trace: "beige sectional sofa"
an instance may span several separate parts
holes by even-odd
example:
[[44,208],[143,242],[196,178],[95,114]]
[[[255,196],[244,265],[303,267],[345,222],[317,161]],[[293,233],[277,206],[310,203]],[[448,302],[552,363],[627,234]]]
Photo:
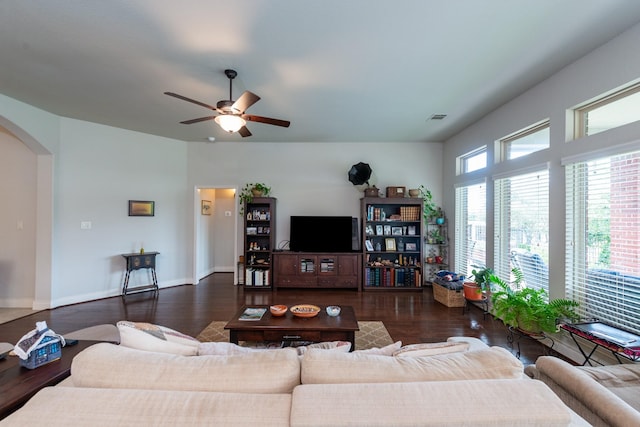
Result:
[[188,356],[144,351],[101,342],[81,352],[73,360],[70,377],[58,386],[42,389],[22,408],[2,421],[0,425],[15,426],[35,425],[60,426],[80,425],[103,426],[179,425],[254,426],[444,426],[451,425],[494,426],[573,426],[588,425],[574,413],[544,384],[525,377],[521,362],[503,348],[482,346],[475,350],[444,354],[391,356],[369,351],[351,352],[310,348],[301,355],[293,348],[249,352],[233,355],[210,355]]
[[536,364],[526,367],[527,375],[544,382],[570,407],[583,418],[594,426],[614,426],[619,427],[640,426],[640,365],[628,364],[595,367],[581,366],[574,366],[558,358],[549,356],[544,356],[537,359]]

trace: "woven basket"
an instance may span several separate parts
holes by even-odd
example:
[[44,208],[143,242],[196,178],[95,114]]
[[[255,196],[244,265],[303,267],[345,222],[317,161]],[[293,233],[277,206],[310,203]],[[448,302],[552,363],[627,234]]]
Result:
[[462,290],[451,290],[444,287],[435,283],[432,284],[434,299],[447,307],[464,307],[465,301],[464,294]]

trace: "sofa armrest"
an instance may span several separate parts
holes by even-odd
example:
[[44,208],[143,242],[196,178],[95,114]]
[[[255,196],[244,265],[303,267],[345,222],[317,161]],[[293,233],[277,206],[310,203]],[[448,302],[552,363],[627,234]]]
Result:
[[558,358],[547,356],[537,358],[535,369],[527,369],[534,377],[544,382],[570,407],[587,421],[594,425],[621,426],[640,425],[640,413],[610,391],[581,370]]

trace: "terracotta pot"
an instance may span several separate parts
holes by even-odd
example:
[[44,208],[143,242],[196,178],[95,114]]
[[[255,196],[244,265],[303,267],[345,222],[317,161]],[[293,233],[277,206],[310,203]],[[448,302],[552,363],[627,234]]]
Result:
[[484,295],[483,294],[480,287],[474,282],[463,282],[463,290],[465,299],[469,300],[478,301],[482,300]]
[[260,190],[253,188],[251,191],[254,197],[262,197],[264,193],[262,190]]

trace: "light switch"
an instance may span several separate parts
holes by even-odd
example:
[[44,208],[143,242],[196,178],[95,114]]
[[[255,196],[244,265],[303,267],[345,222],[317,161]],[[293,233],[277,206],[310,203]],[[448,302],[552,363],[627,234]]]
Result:
[[80,228],[83,229],[90,229],[92,228],[92,224],[91,221],[82,221],[80,225]]

